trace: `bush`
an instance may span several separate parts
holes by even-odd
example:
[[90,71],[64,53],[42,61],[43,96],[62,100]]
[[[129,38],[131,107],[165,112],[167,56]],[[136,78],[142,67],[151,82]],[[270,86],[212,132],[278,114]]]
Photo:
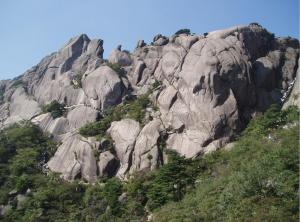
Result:
[[184,157],[179,156],[176,152],[172,151],[168,151],[168,163],[160,168],[155,175],[152,183],[147,193],[148,200],[148,205],[150,209],[154,209],[159,207],[170,201],[177,201],[181,200],[189,185],[193,184],[196,174],[197,168],[190,168],[195,166],[193,162],[189,159],[185,159]]
[[[140,172],[123,184],[116,178],[108,179],[105,184],[88,185],[79,183],[75,180],[71,183],[62,181],[56,174],[50,173],[48,177],[40,173],[38,163],[47,155],[46,162],[53,153],[55,146],[37,127],[29,123],[17,124],[0,131],[0,204],[6,205],[9,203],[14,207],[3,216],[0,216],[0,220],[7,221],[110,221],[147,221],[146,209],[153,210],[153,221],[298,221],[299,211],[298,193],[299,183],[299,159],[298,155],[299,137],[299,123],[281,127],[288,123],[294,123],[298,121],[299,111],[295,106],[283,111],[274,106],[262,116],[252,121],[249,126],[250,131],[242,135],[231,150],[220,150],[202,157],[193,159],[185,159],[171,151],[165,151],[169,162],[157,170],[150,172]],[[129,108],[123,105],[112,108],[105,114],[111,118],[119,118],[127,114]],[[19,193],[24,193],[29,187],[31,191],[22,205],[18,207],[17,198],[7,194],[12,190],[17,189]],[[160,149],[164,148],[166,136],[161,135],[159,145]],[[274,139],[269,139],[257,129],[262,129],[262,132],[271,132]],[[125,201],[119,201],[119,197],[124,191],[128,195]],[[140,106],[145,107],[145,103],[141,99]]]
[[155,81],[152,86],[153,89],[155,89],[162,85],[162,81],[155,80]]
[[142,96],[133,101],[127,101],[126,103],[116,106],[110,108],[104,112],[102,118],[101,117],[99,121],[93,123],[89,123],[84,126],[80,128],[79,133],[84,136],[95,136],[99,135],[101,137],[105,136],[106,131],[110,126],[110,124],[114,121],[118,121],[126,117],[129,118],[134,119],[139,122],[142,123],[145,115],[145,109],[150,103],[149,97],[148,99],[149,94],[146,94]]
[[42,108],[43,112],[50,112],[52,117],[54,118],[54,119],[62,116],[66,113],[65,104],[61,104],[56,100],[53,101],[49,104],[48,104]]
[[17,153],[10,161],[10,168],[9,168],[11,173],[17,176],[19,176],[24,173],[28,174],[32,174],[37,172],[38,169],[37,164],[38,155],[39,155],[38,151],[32,148],[24,148],[22,149],[17,149]]
[[272,130],[282,125],[296,121],[299,119],[299,115],[300,113],[298,108],[294,106],[292,106],[285,110],[281,110],[281,107],[277,104],[272,104],[269,109],[261,116],[252,120],[245,131],[246,134],[266,134]]
[[23,86],[24,84],[23,80],[20,78],[19,78],[15,79],[15,80],[11,86],[11,88],[16,88],[20,86]]
[[116,178],[110,178],[105,184],[103,192],[105,198],[107,202],[111,209],[112,214],[115,215],[121,214],[120,207],[121,204],[118,199],[119,197],[122,193],[122,183]]
[[128,54],[130,54],[130,51],[128,50],[121,50],[124,52]]
[[113,63],[107,62],[107,65],[117,73],[119,77],[126,77],[126,71],[117,63]]
[[77,73],[79,74],[76,74],[72,81],[71,80],[71,84],[75,87],[73,88],[82,88],[82,78],[83,74],[81,73]]
[[1,86],[0,89],[0,104],[1,106],[4,102],[4,96],[5,90],[5,86]]
[[184,34],[190,35],[191,33],[190,29],[182,29],[178,30],[176,33],[175,31],[175,35]]
[[[203,171],[199,171],[195,190],[189,193],[179,202],[169,202],[154,212],[154,221],[184,221],[182,220],[201,221],[298,221],[298,191],[299,181],[298,172],[299,160],[297,155],[298,151],[299,131],[299,123],[295,126],[285,129],[281,127],[287,123],[295,121],[299,111],[294,107],[281,111],[277,106],[272,106],[265,114],[257,119],[252,120],[246,133],[237,141],[235,146],[229,151],[221,150],[203,157],[200,167]],[[272,132],[274,139],[269,139],[265,137],[265,132]],[[166,201],[161,198],[157,195],[158,200]],[[165,189],[157,190],[157,192],[161,192]],[[262,135],[258,132],[264,132]],[[172,214],[168,213],[172,210]]]

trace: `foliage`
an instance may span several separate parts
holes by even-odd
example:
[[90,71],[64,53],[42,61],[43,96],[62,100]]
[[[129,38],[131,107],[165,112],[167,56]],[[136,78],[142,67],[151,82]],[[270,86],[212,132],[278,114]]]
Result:
[[176,33],[175,31],[175,35],[184,34],[190,35],[191,33],[190,29],[182,29],[178,30]]
[[182,198],[188,187],[190,185],[194,182],[197,169],[195,162],[180,156],[173,151],[168,151],[168,163],[160,168],[155,175],[151,185],[147,193],[148,201],[149,199],[148,205],[150,209],[154,209],[159,207],[170,201],[178,201]]
[[5,204],[9,199],[9,192],[14,189],[21,193],[34,184],[32,178],[40,172],[42,164],[49,160],[50,156],[54,154],[56,147],[55,143],[49,140],[49,138],[42,133],[39,128],[27,122],[24,122],[19,124],[15,124],[1,131],[0,132],[0,191],[0,203]]
[[[299,212],[298,194],[299,180],[298,176],[299,166],[298,155],[299,125],[294,125],[299,116],[299,111],[294,107],[282,111],[274,106],[263,115],[250,122],[249,128],[238,140],[232,150],[220,150],[201,158],[185,159],[174,152],[167,152],[167,163],[159,169],[148,173],[142,172],[137,173],[126,182],[122,183],[116,178],[109,179],[104,183],[97,183],[93,185],[83,184],[79,181],[69,182],[64,182],[55,174],[51,173],[47,176],[41,173],[40,164],[48,160],[55,150],[55,144],[36,127],[28,123],[12,126],[0,132],[0,204],[10,204],[13,208],[0,218],[1,221],[118,221],[146,221],[148,210],[153,211],[154,221],[298,221]],[[25,193],[29,187],[31,191],[24,203],[19,207],[15,197],[7,194],[14,189],[19,193]],[[109,115],[122,115],[121,108],[119,108]],[[127,193],[126,198],[120,199],[122,193]],[[165,146],[161,137],[161,147]],[[265,136],[272,133],[271,139]]]
[[82,79],[83,73],[77,73],[74,77],[72,81],[71,80],[71,84],[75,87],[73,88],[82,88]]
[[3,85],[4,86],[0,86],[0,105],[2,105],[4,101],[4,100],[5,86]]
[[153,89],[155,89],[162,85],[162,81],[155,80],[155,81],[152,86]]
[[115,215],[120,214],[120,203],[118,199],[119,197],[122,193],[122,185],[121,181],[116,178],[111,178],[106,182],[104,187],[103,194],[107,202],[110,207],[112,214]]
[[14,81],[10,87],[12,88],[16,88],[20,86],[23,86],[24,84],[23,80],[21,79],[23,78],[18,77],[14,79]]
[[107,65],[117,73],[119,77],[126,77],[126,71],[117,63],[113,63],[107,62]]
[[[298,175],[299,166],[298,157],[299,125],[294,126],[290,125],[287,129],[281,127],[295,121],[299,115],[298,110],[294,107],[282,111],[273,105],[264,115],[252,121],[243,136],[237,141],[235,146],[230,151],[222,150],[216,152],[205,156],[202,160],[204,165],[204,171],[198,174],[198,178],[196,181],[196,189],[188,194],[179,202],[170,202],[165,205],[154,213],[154,221],[249,221],[298,221],[299,212],[298,195],[299,180]],[[272,133],[272,138],[267,138],[265,133]]]
[[65,104],[62,104],[60,103],[56,100],[53,101],[49,104],[48,104],[42,108],[43,112],[50,112],[52,117],[54,118],[54,119],[62,116],[66,113]]
[[285,110],[281,110],[280,106],[276,104],[273,104],[264,114],[250,122],[250,123],[246,130],[245,131],[246,134],[265,134],[269,132],[280,125],[284,125],[285,124],[299,119],[299,115],[300,113],[297,107],[293,106],[289,107]]
[[128,50],[121,50],[124,52],[128,54],[130,54],[130,51]]
[[120,120],[123,118],[129,118],[134,119],[142,123],[145,113],[145,109],[150,103],[149,97],[148,99],[149,94],[146,94],[142,96],[133,101],[128,101],[123,104],[116,106],[110,108],[104,112],[102,118],[101,117],[99,121],[93,123],[89,123],[84,126],[80,128],[79,133],[84,136],[95,136],[99,135],[103,137],[104,136],[106,131],[110,126],[111,122]]

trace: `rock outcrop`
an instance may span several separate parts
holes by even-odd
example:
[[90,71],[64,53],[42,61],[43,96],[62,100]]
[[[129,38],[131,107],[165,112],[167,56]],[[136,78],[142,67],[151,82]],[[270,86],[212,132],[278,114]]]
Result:
[[[71,39],[64,47],[41,60],[41,62],[13,80],[0,81],[0,128],[22,120],[29,120],[38,125],[42,130],[50,133],[59,144],[57,151],[48,163],[48,169],[61,173],[62,178],[69,180],[80,178],[93,184],[99,177],[114,176],[125,179],[136,171],[152,170],[164,164],[165,150],[171,149],[189,158],[208,153],[223,147],[245,128],[250,119],[258,113],[264,111],[273,103],[284,103],[284,107],[291,105],[299,105],[299,40],[291,38],[278,38],[256,23],[245,26],[238,26],[223,30],[219,30],[200,35],[182,33],[167,37],[160,34],[155,36],[152,43],[148,45],[141,39],[133,52],[122,51],[120,47],[112,51],[107,61],[103,59],[103,40],[91,40],[84,34]],[[85,138],[78,133],[80,127],[102,119],[104,112],[111,107],[120,104],[130,106],[126,101],[148,93],[152,105],[144,110],[145,116],[143,120],[134,120],[125,116],[120,120],[111,123],[106,133],[113,141],[113,148],[108,151],[109,141],[102,138],[101,142],[94,137]],[[59,117],[43,112],[43,106],[55,100],[64,105],[66,111]]]
[[140,128],[139,123],[134,120],[130,119],[124,119],[122,120],[117,122],[113,122],[112,121],[111,126],[107,131],[109,135],[110,135],[114,142],[114,146],[117,158],[119,159],[120,163],[120,167],[117,173],[117,176],[122,179],[124,179],[125,175],[129,169],[131,165],[131,162],[132,154],[135,144],[136,139],[140,131]]

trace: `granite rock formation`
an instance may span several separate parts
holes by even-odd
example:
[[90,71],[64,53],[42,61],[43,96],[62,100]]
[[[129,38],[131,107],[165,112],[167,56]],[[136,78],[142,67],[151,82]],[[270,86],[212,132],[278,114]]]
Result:
[[[117,176],[124,180],[137,171],[152,170],[165,163],[166,150],[171,149],[188,158],[211,152],[223,147],[242,131],[252,117],[265,110],[273,103],[282,103],[285,107],[289,105],[299,105],[299,40],[291,38],[277,38],[258,24],[254,23],[246,26],[238,26],[223,30],[219,30],[200,35],[184,33],[167,37],[160,34],[155,36],[152,43],[148,45],[141,39],[138,43],[136,49],[131,53],[124,51],[119,47],[111,52],[107,62],[103,57],[103,41],[99,39],[90,40],[85,34],[73,38],[57,52],[45,57],[41,62],[13,80],[0,80],[0,127],[2,128],[19,121],[28,120],[40,126],[43,131],[50,133],[60,144],[55,155],[50,160],[47,166],[50,170],[61,173],[62,179],[71,180],[79,177],[91,183],[104,176]],[[79,128],[102,118],[103,112],[113,106],[124,103],[127,97],[138,97],[147,93],[152,102],[152,107],[147,107],[143,124],[127,117],[111,123],[106,135],[112,138],[114,152],[101,148],[101,142],[94,137],[85,138],[78,133]],[[65,106],[65,114],[56,118],[49,113],[44,112],[43,107],[53,101],[57,101]],[[126,75],[121,75],[111,65],[117,65]]]

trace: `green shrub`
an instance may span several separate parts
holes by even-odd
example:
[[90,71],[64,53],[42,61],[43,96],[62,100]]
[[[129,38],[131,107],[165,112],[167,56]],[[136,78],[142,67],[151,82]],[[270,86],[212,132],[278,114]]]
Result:
[[50,112],[52,117],[54,118],[54,119],[62,116],[66,113],[65,104],[62,104],[60,103],[56,100],[53,101],[49,104],[48,104],[42,108],[43,112]]
[[83,74],[81,73],[79,73],[75,75],[71,82],[71,83],[74,87],[75,88],[82,88],[82,78]]
[[[257,119],[252,120],[247,130],[230,151],[221,150],[205,156],[202,159],[202,163],[198,166],[203,169],[199,171],[195,190],[190,192],[179,202],[168,202],[154,213],[154,221],[228,221],[298,221],[299,211],[298,195],[299,179],[298,175],[299,169],[298,147],[299,145],[299,123],[286,129],[279,127],[299,119],[299,111],[294,107],[282,111],[277,106],[272,106],[265,114]],[[164,189],[157,187],[156,192],[164,195],[157,195],[157,200],[163,202],[166,200],[166,194],[163,193]],[[269,139],[265,137],[265,133],[272,133],[274,139]]]
[[155,80],[155,81],[152,86],[153,89],[155,89],[162,85],[162,81]]
[[160,168],[155,175],[152,183],[147,193],[148,200],[148,205],[150,209],[154,209],[159,207],[170,201],[179,201],[183,196],[186,190],[189,185],[193,184],[195,179],[195,175],[197,168],[193,169],[190,166],[194,166],[191,160],[180,156],[174,151],[168,151],[168,163]]
[[23,86],[24,84],[23,80],[20,78],[16,79],[15,80],[11,86],[11,88],[16,88],[20,86]]
[[107,62],[107,65],[117,73],[119,77],[126,77],[126,71],[117,63],[113,63]]
[[299,115],[300,113],[298,108],[294,106],[289,107],[285,110],[281,110],[281,107],[277,104],[273,104],[264,114],[252,120],[245,131],[246,134],[265,134],[278,127],[285,124],[290,123],[294,121],[299,120]]
[[149,94],[148,94],[141,96],[133,101],[127,101],[126,103],[112,107],[105,111],[99,121],[93,123],[89,123],[84,126],[80,128],[79,133],[84,136],[95,136],[99,135],[101,137],[105,136],[106,131],[110,126],[110,124],[114,121],[118,121],[124,118],[129,118],[134,119],[139,122],[142,123],[145,115],[145,109],[150,103],[149,97],[148,99]]
[[32,174],[37,172],[37,163],[38,155],[39,155],[38,151],[32,148],[24,148],[22,149],[17,149],[17,153],[10,161],[10,172],[15,175],[18,176],[19,176],[24,173],[28,174]]
[[121,209],[121,204],[118,199],[119,197],[122,193],[122,183],[116,178],[112,178],[106,181],[103,192],[103,194],[107,202],[111,209],[112,214],[115,215],[121,214],[120,207]]
[[184,34],[190,35],[191,33],[190,29],[182,29],[178,30],[176,33],[175,31],[175,35]]
[[5,90],[5,86],[1,86],[0,89],[0,104],[1,106],[4,102],[4,96]]
[[[153,210],[154,221],[298,221],[299,211],[298,193],[299,183],[299,158],[298,154],[299,140],[299,122],[295,125],[291,124],[287,127],[281,127],[288,123],[294,123],[299,118],[299,109],[292,107],[282,111],[276,107],[272,107],[264,115],[252,121],[249,126],[249,132],[242,135],[231,150],[220,150],[202,157],[193,159],[185,159],[174,152],[166,151],[168,163],[153,172],[139,172],[123,184],[116,178],[107,179],[105,184],[88,185],[80,183],[76,180],[71,183],[62,181],[56,174],[51,173],[47,176],[40,173],[38,163],[43,160],[46,154],[48,160],[55,150],[54,144],[36,127],[29,123],[17,124],[0,131],[0,205],[9,203],[14,207],[3,216],[0,216],[0,221],[118,221],[147,221],[146,209]],[[121,105],[113,108],[106,113],[100,121],[104,118],[120,118],[128,114],[128,109]],[[7,194],[12,190],[17,189],[19,193],[24,193],[28,188],[32,191],[22,206],[17,208],[17,199]],[[160,149],[164,148],[166,137],[161,135],[159,145]],[[119,197],[125,191],[128,197],[123,201],[119,201]],[[265,133],[272,133],[274,139],[268,139]],[[143,102],[139,101],[141,107],[145,107]]]
[[128,54],[130,54],[130,51],[128,50],[121,50],[124,52]]

